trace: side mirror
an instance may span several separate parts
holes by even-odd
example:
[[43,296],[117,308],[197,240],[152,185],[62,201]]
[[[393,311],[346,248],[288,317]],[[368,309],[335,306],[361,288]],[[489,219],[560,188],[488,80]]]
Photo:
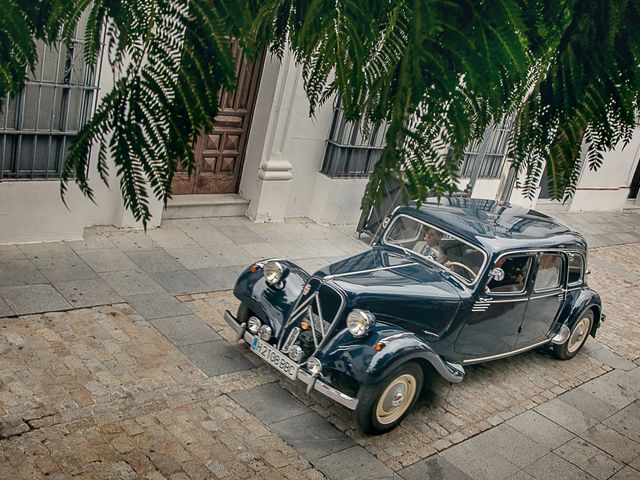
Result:
[[497,281],[501,281],[505,279],[505,274],[504,270],[498,267],[497,267],[490,271],[490,276],[493,280]]

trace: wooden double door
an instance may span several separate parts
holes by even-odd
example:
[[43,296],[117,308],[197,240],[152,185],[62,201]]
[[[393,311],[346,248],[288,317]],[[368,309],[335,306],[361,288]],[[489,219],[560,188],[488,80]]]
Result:
[[194,153],[196,162],[195,170],[190,177],[185,170],[179,167],[174,176],[171,187],[173,195],[195,194],[236,193],[238,189],[248,138],[264,60],[264,53],[254,62],[249,62],[235,41],[233,47],[236,70],[236,87],[234,91],[221,91],[219,98],[219,107],[212,132],[199,136],[194,145]]

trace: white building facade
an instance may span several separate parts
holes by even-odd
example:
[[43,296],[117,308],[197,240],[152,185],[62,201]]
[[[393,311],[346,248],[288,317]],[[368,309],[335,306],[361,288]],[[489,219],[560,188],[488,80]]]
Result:
[[[361,215],[360,204],[368,179],[383,146],[384,128],[372,132],[369,137],[363,139],[359,126],[344,121],[339,106],[329,102],[310,117],[300,69],[287,54],[283,61],[267,56],[250,65],[238,51],[239,72],[238,89],[221,95],[221,108],[213,132],[198,140],[194,146],[198,165],[192,177],[178,171],[173,185],[174,196],[166,210],[159,201],[154,201],[151,228],[158,226],[163,218],[244,215],[257,222],[281,222],[290,217],[308,217],[319,223],[343,224],[356,223]],[[70,185],[64,206],[59,194],[59,176],[63,156],[73,137],[95,108],[101,94],[110,90],[112,79],[107,65],[95,73],[86,71],[79,53],[65,48],[43,50],[35,77],[18,98],[5,102],[4,111],[0,113],[0,244],[80,239],[86,226],[113,225],[121,227],[140,227],[123,207],[117,178],[113,168],[110,187],[104,186],[95,171],[96,158],[91,159],[89,177],[95,192],[96,205],[84,197],[74,185]],[[630,145],[606,154],[602,168],[597,173],[584,168],[575,196],[562,206],[545,199],[545,189],[539,187],[536,199],[526,199],[509,181],[509,163],[505,156],[509,128],[506,124],[498,127],[486,143],[471,146],[462,169],[461,189],[465,188],[473,176],[473,196],[490,199],[508,198],[515,203],[575,211],[618,211],[635,206],[640,182],[640,129]]]

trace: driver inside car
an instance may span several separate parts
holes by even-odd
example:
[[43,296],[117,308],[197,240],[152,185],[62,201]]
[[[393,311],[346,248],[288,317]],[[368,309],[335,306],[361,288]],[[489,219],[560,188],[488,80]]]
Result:
[[435,229],[428,227],[425,232],[424,237],[422,241],[417,241],[413,250],[427,257],[431,257],[440,264],[445,264],[447,260],[446,256],[440,244],[442,237],[442,233]]

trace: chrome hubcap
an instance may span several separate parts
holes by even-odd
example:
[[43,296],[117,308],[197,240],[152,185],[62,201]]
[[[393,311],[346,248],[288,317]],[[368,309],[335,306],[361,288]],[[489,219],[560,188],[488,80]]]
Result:
[[584,317],[576,324],[572,332],[567,345],[567,350],[572,353],[578,350],[581,346],[585,338],[589,331],[590,327],[591,321],[588,317]]
[[393,398],[393,399],[391,403],[393,407],[397,407],[397,406],[401,405],[404,398],[404,393],[402,393],[398,392]]

